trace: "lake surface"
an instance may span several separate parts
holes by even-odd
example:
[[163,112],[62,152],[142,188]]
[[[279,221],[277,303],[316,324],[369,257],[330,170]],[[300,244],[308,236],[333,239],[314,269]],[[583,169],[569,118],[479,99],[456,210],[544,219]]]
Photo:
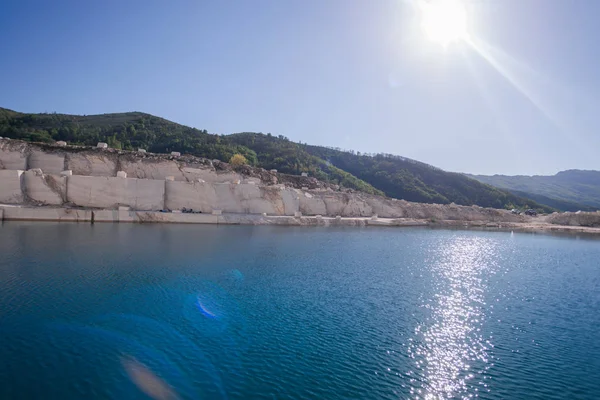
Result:
[[600,240],[498,232],[371,228],[231,227],[177,225],[4,223],[0,228],[0,398],[194,399],[198,398],[317,399],[479,398],[486,399],[600,398]]

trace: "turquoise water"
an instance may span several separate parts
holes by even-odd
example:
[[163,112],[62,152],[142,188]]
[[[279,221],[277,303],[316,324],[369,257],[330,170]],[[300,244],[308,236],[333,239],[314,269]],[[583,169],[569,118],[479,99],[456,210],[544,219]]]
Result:
[[0,230],[0,398],[194,399],[198,398],[317,399],[479,398],[486,399],[600,398],[600,240],[512,233],[415,229],[251,227],[165,225],[4,223]]

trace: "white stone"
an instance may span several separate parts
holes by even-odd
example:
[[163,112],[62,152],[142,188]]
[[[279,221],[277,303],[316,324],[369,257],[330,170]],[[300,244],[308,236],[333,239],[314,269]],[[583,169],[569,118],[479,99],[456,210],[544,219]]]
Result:
[[32,168],[30,171],[37,176],[43,176],[43,172],[42,169],[38,168]]
[[217,202],[216,206],[227,213],[258,214],[265,212],[274,215],[283,215],[285,207],[279,192],[265,191],[255,185],[237,185],[233,186],[221,185],[214,185],[217,198]]
[[137,213],[125,210],[121,211],[117,210],[93,210],[94,222],[111,222],[115,223],[122,222],[138,222]]
[[120,158],[119,161],[120,165],[120,169],[128,173],[128,177],[143,179],[156,179],[163,180],[168,176],[173,176],[175,180],[186,180],[177,162],[173,160],[162,160],[158,161],[154,160],[151,161],[144,158],[137,158],[133,159],[125,158]]
[[262,213],[262,216],[265,217],[267,216],[267,213]]
[[47,153],[40,150],[32,149],[30,155],[28,159],[28,169],[32,169],[39,168],[48,174],[58,174],[65,169],[65,153],[53,153],[51,152]]
[[237,179],[233,181],[233,184],[239,185],[240,184],[240,180],[238,179]]
[[138,151],[140,153],[146,153],[147,151],[145,149],[139,148]]
[[308,173],[306,172],[304,172],[300,175],[303,177],[308,177]]
[[269,191],[264,191],[259,187],[255,185],[235,185],[213,184],[212,187],[216,196],[213,208],[217,208],[222,210],[226,213],[258,214],[264,212],[275,215],[283,215],[285,207],[282,203],[281,195],[277,192]]
[[200,178],[198,178],[197,181],[199,183],[205,183],[206,181]]
[[212,215],[222,215],[222,210],[212,210]]
[[295,189],[286,188],[282,188],[279,195],[281,199],[281,203],[283,210],[278,210],[278,213],[275,215],[284,215],[293,216],[295,212],[300,211],[300,202],[297,195]]
[[173,213],[181,214],[183,212],[180,210],[172,210],[172,214]]
[[152,180],[129,178],[107,177],[95,177],[74,175],[69,177],[67,184],[67,201],[77,206],[86,207],[114,209],[121,205],[130,207],[136,210],[160,210],[164,208],[165,188],[165,182],[160,180]]
[[341,216],[340,215],[336,215],[335,219],[336,217],[336,220],[340,221],[338,220],[341,220]]
[[74,175],[99,176],[114,176],[117,169],[117,164],[118,156],[115,154],[107,153],[101,154],[89,152],[82,152],[78,153],[67,153],[66,158],[66,168],[62,169],[72,170]]
[[8,203],[17,204],[23,202],[23,194],[21,188],[21,176],[24,171],[20,170],[0,170],[0,203]]
[[326,204],[321,196],[313,196],[306,192],[305,195],[300,197],[299,202],[299,211],[303,212],[305,215],[328,214],[328,210]]
[[168,209],[181,209],[185,208],[190,209],[204,213],[211,213],[213,209],[219,206],[213,185],[204,183],[196,182],[165,181],[165,207]]
[[322,215],[318,214],[314,217],[316,217],[316,219],[322,219]]
[[174,151],[170,153],[172,157],[173,156],[177,157],[181,156],[181,153],[180,152],[176,152]]
[[[241,178],[240,174],[229,172],[217,172],[208,166],[203,165],[193,166],[174,160],[163,159],[157,160],[143,158],[123,157],[119,158],[120,169],[128,173],[128,177],[143,179],[158,179],[163,180],[168,176],[173,176],[175,181],[182,181],[193,182],[201,178],[207,182],[219,182],[230,181]],[[112,172],[104,175],[115,175],[116,166],[114,163]]]
[[376,214],[375,214],[371,216],[371,220],[376,220],[378,219],[378,215]]
[[182,173],[182,179],[176,178],[176,180],[182,180],[192,182],[198,179],[202,179],[208,182],[223,182],[228,181],[241,180],[240,174],[232,172],[228,172],[216,173],[213,169],[202,166],[202,168],[182,167],[178,166],[179,172]]
[[4,210],[4,220],[28,220],[51,221],[89,222],[92,220],[92,211],[86,210],[65,208],[31,207],[6,207]]
[[279,172],[278,171],[277,169],[271,169],[270,172],[275,173]]
[[65,146],[68,144],[64,141],[58,141],[57,140],[56,145],[61,146]]
[[375,211],[371,205],[365,200],[367,197],[353,195],[349,195],[344,193],[334,192],[336,193],[327,193],[321,197],[326,207],[328,215],[340,215],[346,217],[369,217],[380,210]]
[[116,175],[117,177],[122,178],[127,178],[127,173],[124,171],[118,171]]
[[25,170],[27,166],[27,150],[30,145],[26,144],[16,147],[10,146],[8,141],[3,141],[0,145],[0,169],[15,170]]
[[106,149],[108,148],[108,144],[107,143],[99,142],[97,144],[97,148]]
[[61,172],[60,175],[65,176],[72,176],[73,174],[72,170],[65,170]]
[[306,191],[309,190],[308,187],[302,187],[302,190]]
[[23,173],[22,190],[27,197],[27,198],[41,204],[50,205],[61,205],[66,201],[67,182],[67,178],[63,176],[37,173],[36,171],[30,170]]
[[294,217],[302,217],[302,212],[298,211],[294,212]]
[[173,176],[166,176],[165,179],[167,181],[175,181],[175,177]]
[[144,212],[138,212],[134,212],[138,220],[145,222],[165,222],[207,224],[218,224],[228,223],[225,221],[221,221],[222,217],[209,214],[194,214],[182,213]]
[[[106,210],[96,210],[94,214],[95,221],[102,222],[160,222],[183,223],[206,224],[225,224],[229,221],[223,221],[219,216],[215,216],[208,214],[191,214],[174,211],[169,213],[153,211],[128,211]],[[235,217],[233,223],[240,223],[243,219]]]

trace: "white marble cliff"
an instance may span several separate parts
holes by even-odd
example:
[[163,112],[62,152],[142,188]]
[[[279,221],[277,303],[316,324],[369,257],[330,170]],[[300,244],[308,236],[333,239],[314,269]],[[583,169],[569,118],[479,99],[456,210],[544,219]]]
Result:
[[[256,216],[310,216],[360,218],[388,218],[439,221],[443,220],[506,223],[526,222],[527,218],[504,210],[467,206],[414,203],[357,192],[333,190],[337,187],[306,176],[291,176],[249,167],[235,170],[225,163],[188,156],[151,154],[143,151],[135,152],[119,151],[114,149],[29,143],[16,140],[0,139],[0,204],[27,207],[77,209],[63,214],[58,211],[43,211],[52,218],[53,212],[64,217],[86,218],[82,210],[107,210],[106,219],[112,218],[109,210],[116,210],[126,220],[124,210],[146,212],[165,210],[176,213],[181,210],[192,210],[197,213],[210,214],[203,217],[186,215],[171,218],[210,218],[214,211],[243,215],[250,222]],[[18,211],[5,209],[5,215]],[[147,213],[146,218],[161,219]]]

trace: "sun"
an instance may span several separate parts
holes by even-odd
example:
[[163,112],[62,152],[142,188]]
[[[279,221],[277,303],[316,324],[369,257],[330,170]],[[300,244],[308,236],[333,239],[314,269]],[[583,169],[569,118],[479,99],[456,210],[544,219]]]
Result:
[[422,1],[418,4],[421,11],[421,25],[424,32],[429,39],[445,47],[452,42],[456,42],[468,39],[467,24],[467,13],[465,7],[457,0],[432,0],[427,2]]

